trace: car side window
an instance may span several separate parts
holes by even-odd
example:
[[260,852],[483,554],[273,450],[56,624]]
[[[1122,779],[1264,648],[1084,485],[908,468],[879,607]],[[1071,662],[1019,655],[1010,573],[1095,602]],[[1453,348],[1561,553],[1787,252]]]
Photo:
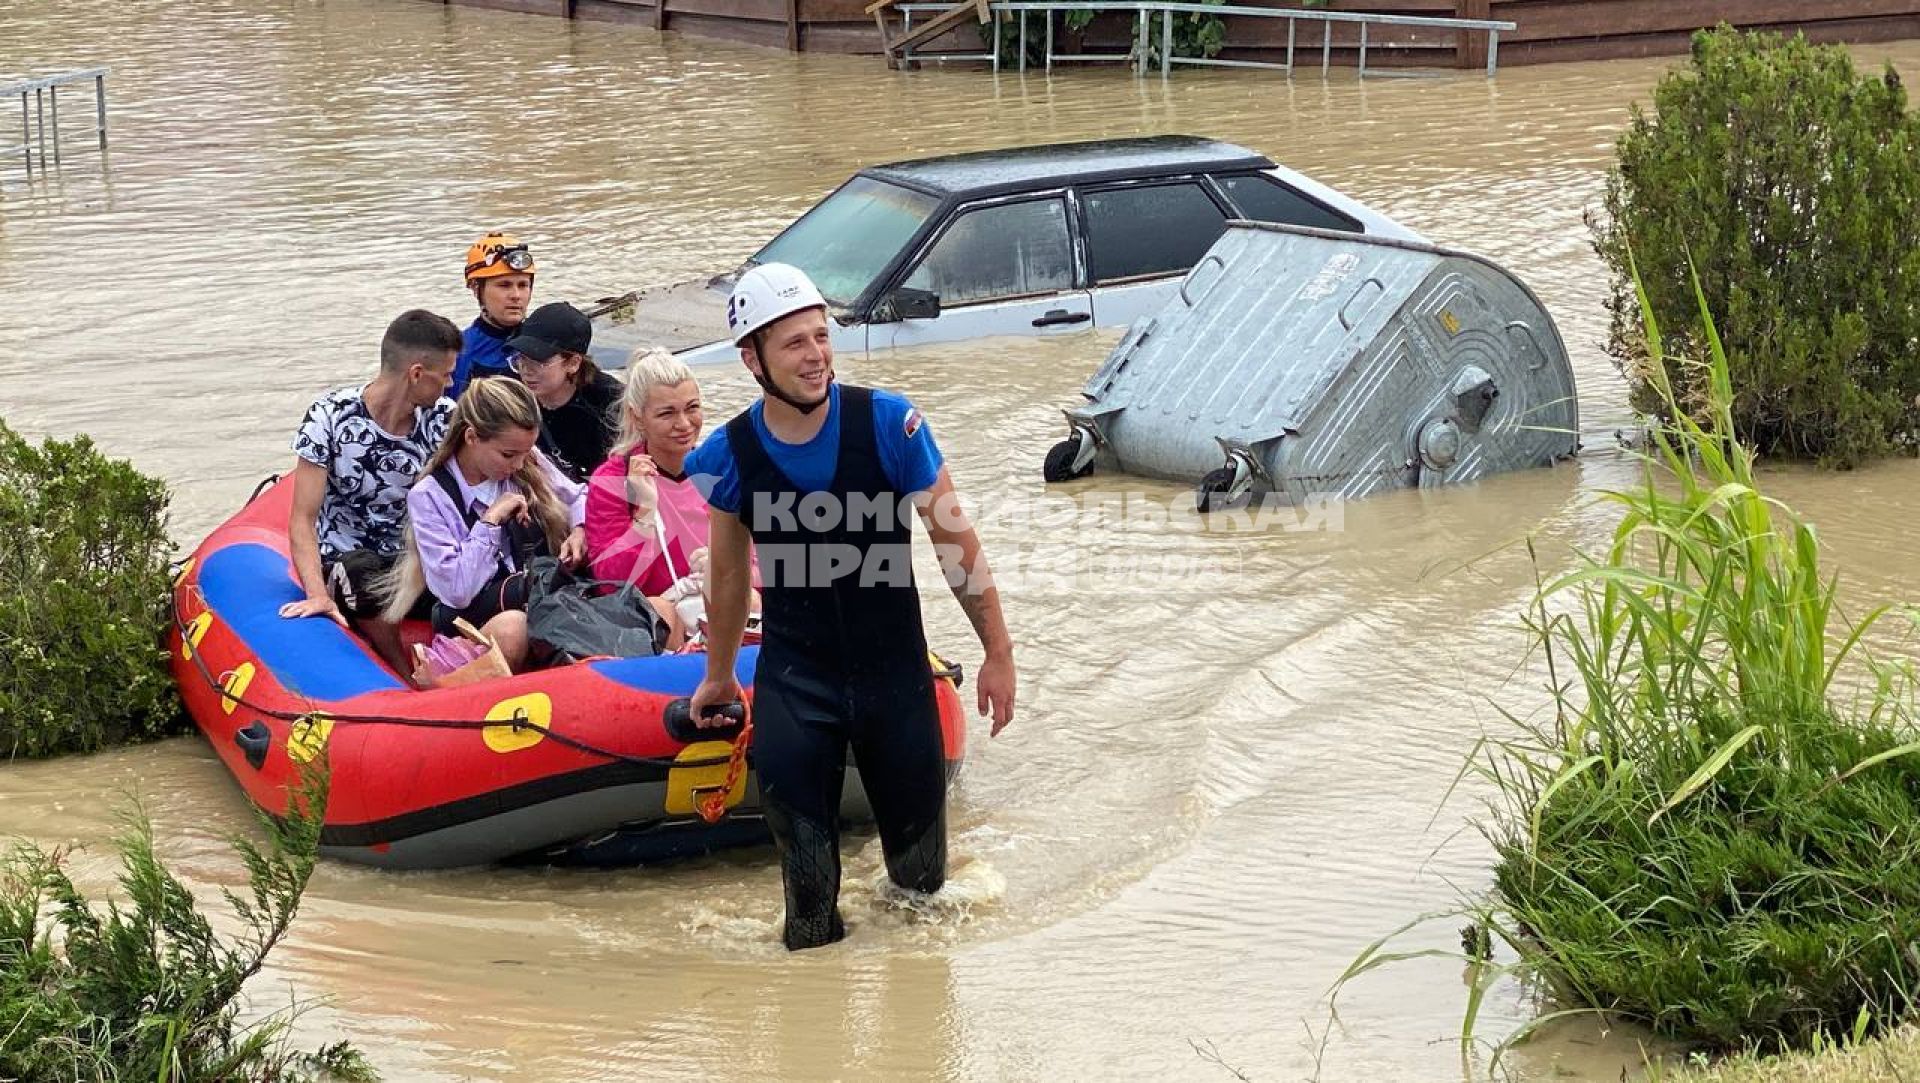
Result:
[[1127,279],[1179,273],[1194,265],[1226,230],[1227,215],[1197,183],[1147,185],[1136,188],[1113,188],[1084,194],[1081,199],[1087,218],[1087,255],[1095,286]]
[[903,285],[937,294],[945,307],[1058,292],[1073,288],[1074,268],[1064,200],[1051,198],[988,206],[960,213]]
[[1251,220],[1352,232],[1364,232],[1361,224],[1312,200],[1275,179],[1262,174],[1218,176],[1217,181],[1241,213]]

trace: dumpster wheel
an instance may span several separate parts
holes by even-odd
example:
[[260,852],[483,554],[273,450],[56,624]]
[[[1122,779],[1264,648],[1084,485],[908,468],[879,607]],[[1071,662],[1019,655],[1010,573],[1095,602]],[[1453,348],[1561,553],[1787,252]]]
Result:
[[1196,511],[1204,513],[1225,507],[1246,495],[1262,472],[1258,464],[1244,445],[1216,437],[1226,457],[1225,463],[1202,477],[1195,490]]
[[1082,425],[1073,425],[1069,437],[1050,448],[1043,461],[1043,480],[1047,483],[1067,482],[1090,475],[1093,471],[1093,461],[1097,441],[1093,432]]
[[1208,472],[1198,484],[1195,493],[1197,511],[1205,513],[1227,505],[1236,496],[1232,492],[1236,478],[1236,470],[1231,466],[1224,466]]
[[1074,460],[1079,449],[1077,441],[1069,439],[1057,443],[1047,452],[1043,465],[1043,480],[1048,483],[1056,483],[1070,481],[1092,473],[1090,466],[1074,470]]

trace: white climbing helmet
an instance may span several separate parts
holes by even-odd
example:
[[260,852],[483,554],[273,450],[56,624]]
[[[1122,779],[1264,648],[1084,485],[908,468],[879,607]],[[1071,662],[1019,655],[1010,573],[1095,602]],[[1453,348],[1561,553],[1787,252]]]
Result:
[[793,266],[782,263],[767,263],[753,266],[737,280],[729,300],[727,314],[730,335],[737,346],[753,333],[784,317],[806,309],[826,306],[826,301],[805,273]]

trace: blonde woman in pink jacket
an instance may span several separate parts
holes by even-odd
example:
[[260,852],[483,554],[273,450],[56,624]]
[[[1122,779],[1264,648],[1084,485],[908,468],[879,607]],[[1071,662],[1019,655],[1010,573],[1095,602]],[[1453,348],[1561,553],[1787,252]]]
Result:
[[588,483],[585,519],[586,545],[593,576],[604,581],[634,581],[674,630],[668,648],[679,646],[702,618],[708,515],[705,499],[683,472],[684,462],[703,436],[704,414],[698,386],[688,366],[658,347],[636,352],[628,366],[626,388],[619,406],[619,433],[609,458],[594,471]]

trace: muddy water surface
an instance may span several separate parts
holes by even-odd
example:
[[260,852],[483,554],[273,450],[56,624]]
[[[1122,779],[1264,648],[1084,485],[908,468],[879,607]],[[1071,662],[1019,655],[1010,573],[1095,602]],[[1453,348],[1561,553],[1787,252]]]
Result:
[[[787,56],[623,29],[390,0],[0,0],[0,77],[109,63],[115,128],[108,168],[85,156],[47,182],[0,172],[0,417],[31,434],[86,432],[175,485],[175,534],[190,544],[287,460],[290,429],[317,390],[366,377],[385,320],[414,304],[470,318],[458,280],[463,249],[481,229],[508,226],[533,242],[543,266],[537,299],[584,298],[729,267],[857,166],[902,157],[1016,143],[1165,132],[1205,133],[1254,146],[1447,242],[1480,250],[1513,268],[1548,301],[1574,354],[1590,453],[1574,464],[1452,492],[1398,494],[1348,508],[1332,529],[1202,532],[1177,487],[1098,478],[1043,495],[1037,464],[1111,335],[984,343],[842,361],[843,376],[902,388],[922,405],[980,515],[988,551],[1018,586],[1007,600],[1023,677],[1021,719],[993,743],[981,728],[953,798],[955,879],[938,908],[905,910],[883,892],[871,842],[851,843],[848,944],[792,959],[776,947],[778,873],[765,850],[662,869],[607,873],[496,871],[398,875],[328,864],[316,875],[301,926],[259,991],[320,1001],[302,1031],[354,1036],[393,1079],[1162,1077],[1279,1079],[1435,1079],[1457,1075],[1458,968],[1410,963],[1355,986],[1329,1034],[1325,990],[1368,941],[1487,879],[1472,794],[1442,800],[1473,740],[1542,700],[1516,624],[1532,575],[1515,541],[1534,532],[1551,564],[1608,529],[1591,493],[1632,476],[1606,445],[1625,417],[1623,391],[1603,353],[1602,276],[1580,218],[1598,197],[1611,141],[1666,63],[1627,62],[1408,79],[1192,73],[1137,83],[1111,68],[995,77],[971,70],[886,73],[874,59]],[[114,808],[131,792],[144,798],[174,859],[202,885],[238,875],[220,840],[246,822],[239,794],[200,739],[183,739],[91,758],[0,767],[0,826],[50,844],[83,843],[78,868],[103,882]],[[1920,511],[1920,468],[1898,464],[1841,477],[1785,472],[1778,489],[1817,518],[1861,601],[1906,589],[1900,529]],[[1536,1040],[1510,1061],[1525,1077],[1618,1078],[1635,1042],[1585,1028]],[[956,605],[929,595],[932,640],[971,666],[979,660]],[[717,420],[746,402],[751,385],[733,370],[702,375]],[[1527,1016],[1521,992],[1504,989],[1488,1034]],[[1860,50],[1913,69],[1920,43]],[[1407,944],[1447,947],[1455,932],[1440,924]]]

